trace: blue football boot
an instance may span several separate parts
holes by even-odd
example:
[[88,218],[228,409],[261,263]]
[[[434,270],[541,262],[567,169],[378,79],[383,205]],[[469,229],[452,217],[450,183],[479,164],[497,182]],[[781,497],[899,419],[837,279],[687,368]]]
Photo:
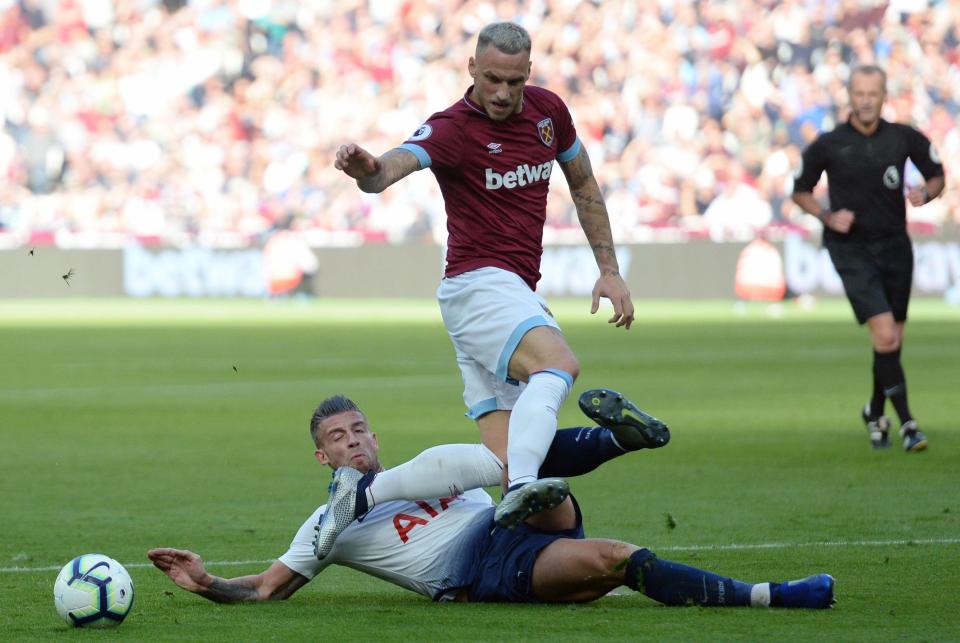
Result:
[[803,579],[784,582],[779,584],[771,583],[771,607],[821,609],[831,608],[835,602],[834,595],[835,580],[830,574],[821,573]]

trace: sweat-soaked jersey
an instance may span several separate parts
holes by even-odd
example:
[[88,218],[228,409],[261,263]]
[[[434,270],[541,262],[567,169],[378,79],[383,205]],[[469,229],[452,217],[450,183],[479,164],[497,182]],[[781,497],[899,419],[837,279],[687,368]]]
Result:
[[449,277],[482,267],[497,267],[516,273],[534,290],[539,279],[548,186],[555,160],[565,162],[575,158],[581,147],[568,108],[557,95],[545,89],[527,85],[524,91],[522,111],[501,121],[491,120],[479,105],[470,100],[472,86],[459,102],[431,116],[400,148],[416,155],[421,169],[429,167],[436,177],[444,200],[447,217],[448,245],[445,275]]
[[943,168],[936,150],[927,137],[911,126],[881,120],[877,129],[870,137],[861,133],[848,122],[820,135],[803,153],[801,166],[796,173],[794,188],[795,192],[812,192],[823,172],[827,173],[830,210],[850,209],[855,215],[855,222],[848,235],[824,228],[824,240],[841,239],[865,241],[906,235],[906,213],[903,178],[906,160],[910,159],[927,180],[943,174]]

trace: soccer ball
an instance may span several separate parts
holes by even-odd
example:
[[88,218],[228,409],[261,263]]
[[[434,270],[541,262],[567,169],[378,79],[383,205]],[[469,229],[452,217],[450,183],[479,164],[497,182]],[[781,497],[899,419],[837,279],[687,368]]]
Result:
[[54,600],[57,611],[69,625],[77,627],[109,627],[119,625],[131,610],[134,599],[134,587],[130,576],[121,564],[105,555],[97,554],[87,554],[76,557],[61,569],[54,586]]

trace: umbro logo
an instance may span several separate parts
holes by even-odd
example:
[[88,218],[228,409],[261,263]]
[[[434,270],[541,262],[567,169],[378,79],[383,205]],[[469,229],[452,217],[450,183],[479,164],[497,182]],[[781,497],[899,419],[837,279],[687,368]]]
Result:
[[487,144],[487,148],[490,154],[498,154],[502,152],[502,144],[493,142]]

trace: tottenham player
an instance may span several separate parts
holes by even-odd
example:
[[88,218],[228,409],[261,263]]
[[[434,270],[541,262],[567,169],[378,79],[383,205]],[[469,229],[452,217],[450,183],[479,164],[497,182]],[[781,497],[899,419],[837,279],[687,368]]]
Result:
[[[597,312],[601,296],[610,299],[614,310],[609,322],[629,329],[634,319],[634,307],[616,259],[606,207],[585,150],[577,136],[570,113],[561,99],[550,91],[526,84],[530,74],[531,39],[525,29],[513,23],[494,23],[480,31],[474,57],[469,58],[468,71],[474,82],[461,99],[445,110],[433,115],[403,144],[377,157],[355,144],[341,145],[333,165],[355,180],[362,191],[378,193],[415,171],[430,168],[438,182],[445,202],[449,235],[445,275],[438,290],[439,305],[462,373],[467,415],[477,421],[483,443],[507,462],[509,489],[496,511],[497,524],[515,526],[530,513],[551,505],[560,495],[554,481],[532,486],[557,427],[557,415],[579,372],[579,364],[542,298],[535,293],[539,273],[549,180],[556,160],[565,176],[582,226],[601,272],[593,291],[592,312]],[[323,528],[336,530],[340,526],[328,523]]]
[[[659,558],[647,549],[621,541],[584,538],[581,512],[572,497],[566,497],[556,508],[539,513],[512,530],[494,526],[492,499],[480,488],[447,497],[383,502],[370,511],[361,523],[353,523],[341,534],[329,555],[320,562],[314,554],[315,524],[327,507],[322,505],[303,523],[285,554],[258,575],[227,579],[209,575],[197,553],[164,547],[147,552],[151,562],[180,587],[216,602],[228,603],[288,598],[331,564],[348,566],[434,599],[481,602],[583,602],[595,600],[623,584],[667,605],[737,606],[827,608],[833,604],[834,579],[826,573],[787,583],[747,583]],[[311,426],[318,461],[333,467],[354,467],[363,472],[380,471],[377,436],[371,431],[365,415],[347,397],[335,396],[324,401],[314,414]],[[500,469],[494,464],[489,471],[498,477]],[[582,451],[590,458],[589,446]]]
[[[804,151],[792,198],[804,210],[818,217],[824,224],[823,241],[840,276],[858,322],[868,326],[873,348],[873,391],[862,412],[874,448],[889,447],[889,420],[883,413],[888,397],[900,419],[902,444],[907,453],[926,449],[927,440],[908,408],[906,380],[901,362],[901,349],[912,282],[913,254],[907,231],[903,176],[908,157],[924,176],[925,184],[907,189],[906,196],[913,206],[921,206],[940,194],[945,184],[943,167],[929,138],[911,126],[887,122],[880,115],[886,95],[886,74],[881,68],[871,65],[855,68],[849,78],[848,91],[851,113],[848,121],[830,132],[822,134]],[[824,170],[828,176],[829,208],[822,207],[812,193]]]

